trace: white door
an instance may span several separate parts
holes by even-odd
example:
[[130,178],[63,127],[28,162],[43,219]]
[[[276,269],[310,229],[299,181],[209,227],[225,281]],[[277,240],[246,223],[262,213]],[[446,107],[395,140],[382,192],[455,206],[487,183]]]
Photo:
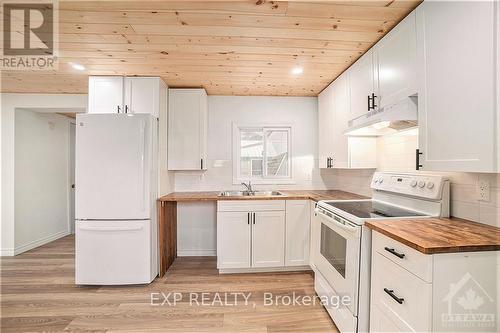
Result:
[[319,168],[327,168],[331,167],[330,158],[331,160],[333,154],[332,150],[334,143],[333,139],[334,137],[334,111],[333,88],[333,84],[331,84],[318,95],[318,131],[319,163]]
[[70,211],[69,218],[70,216],[70,230],[71,234],[75,234],[75,166],[76,134],[76,127],[74,123],[70,123],[70,128],[69,139],[70,137],[69,148],[70,152],[69,159],[69,173],[70,197],[69,201]]
[[81,115],[77,115],[76,154],[76,219],[150,219],[150,188],[149,175],[151,155],[151,117],[147,115]]
[[348,138],[344,133],[348,126],[351,114],[350,111],[349,88],[348,75],[343,74],[334,81],[333,86],[334,119],[333,130],[330,134],[332,142],[332,168],[346,168],[350,167],[349,163],[348,148]]
[[251,240],[251,213],[247,212],[218,212],[217,217],[217,265],[218,269],[233,268],[249,268],[251,264],[250,256]]
[[155,117],[159,117],[160,87],[159,78],[155,77],[125,77],[125,111],[129,113],[144,113],[153,115]]
[[362,56],[357,62],[350,67],[347,72],[349,76],[349,92],[350,98],[351,120],[369,112],[368,105],[368,97],[375,93],[376,96],[376,90],[374,78],[373,52],[370,50]]
[[284,266],[285,233],[285,211],[265,211],[261,212],[253,212],[252,237],[252,267],[279,267]]
[[376,45],[374,51],[376,55],[376,60],[378,79],[378,100],[380,108],[400,101],[407,97],[417,93],[416,74],[416,23],[415,14],[413,11],[380,41]]
[[168,166],[169,170],[202,170],[206,169],[206,146],[207,124],[207,99],[206,92],[202,89],[169,89],[169,95],[168,102],[169,106],[168,119],[168,125],[169,129],[168,134]]
[[76,221],[76,253],[75,262],[76,284],[112,285],[150,283],[154,278],[154,271],[151,267],[151,228],[149,220],[133,221]]
[[125,112],[123,105],[123,76],[89,76],[88,97],[88,113],[104,114],[109,113],[120,113]]
[[286,200],[286,223],[285,227],[286,231],[285,262],[285,266],[294,266],[309,265],[309,252],[310,230],[311,221],[310,200]]
[[495,147],[495,133],[497,124],[495,112],[498,89],[495,82],[495,75],[499,72],[495,68],[495,54],[499,47],[495,41],[495,27],[497,19],[495,9],[498,3],[494,1],[474,2],[433,2],[423,2],[416,10],[417,18],[417,46],[419,97],[418,103],[419,117],[419,148],[422,153],[420,161],[424,170],[475,172],[498,172],[495,166],[498,147]]

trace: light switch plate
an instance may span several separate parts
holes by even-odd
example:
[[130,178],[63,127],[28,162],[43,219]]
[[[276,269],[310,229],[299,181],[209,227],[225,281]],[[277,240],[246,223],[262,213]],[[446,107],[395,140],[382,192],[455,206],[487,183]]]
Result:
[[478,191],[478,200],[481,201],[486,201],[486,202],[490,201],[490,187],[489,182],[484,180],[480,180],[478,186],[479,186]]

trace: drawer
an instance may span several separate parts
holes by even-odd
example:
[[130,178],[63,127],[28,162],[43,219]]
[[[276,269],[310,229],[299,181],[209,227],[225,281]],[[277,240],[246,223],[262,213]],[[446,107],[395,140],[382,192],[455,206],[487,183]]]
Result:
[[371,325],[375,328],[379,326],[390,328],[395,326],[400,331],[430,332],[431,326],[432,284],[424,281],[379,253],[373,253],[372,264],[371,293]]
[[220,212],[232,212],[243,212],[266,211],[285,211],[285,200],[223,200],[218,202],[218,206],[217,210]]
[[411,272],[427,282],[432,282],[432,262],[433,258],[432,255],[427,255],[420,252],[403,244],[380,233],[373,231],[372,244],[372,249],[373,253],[377,252],[384,256],[390,260]]

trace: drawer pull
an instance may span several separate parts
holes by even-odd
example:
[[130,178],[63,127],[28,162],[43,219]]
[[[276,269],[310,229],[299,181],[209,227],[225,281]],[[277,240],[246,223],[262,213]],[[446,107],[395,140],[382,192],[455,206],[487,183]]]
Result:
[[404,300],[404,298],[400,298],[398,297],[394,294],[394,290],[390,290],[386,288],[384,288],[384,291],[392,298],[397,302],[400,304],[403,304]]
[[385,247],[385,250],[398,257],[402,259],[405,257],[405,254],[400,253],[396,252],[394,248]]

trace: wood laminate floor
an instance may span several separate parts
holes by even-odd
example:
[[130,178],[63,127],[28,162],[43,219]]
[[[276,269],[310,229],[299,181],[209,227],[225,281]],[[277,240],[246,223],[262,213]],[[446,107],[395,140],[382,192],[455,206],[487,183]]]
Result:
[[[74,285],[74,237],[69,236],[14,257],[4,257],[0,258],[1,270],[1,332],[85,332],[245,332],[339,332],[320,303],[313,305],[289,305],[286,297],[277,305],[266,305],[266,292],[272,293],[274,297],[291,296],[314,296],[313,279],[310,273],[270,273],[218,275],[215,257],[188,257],[178,258],[164,277],[146,286],[96,287]],[[166,298],[170,303],[160,305]],[[152,294],[155,305],[151,305]],[[174,298],[179,299],[174,306]]]

